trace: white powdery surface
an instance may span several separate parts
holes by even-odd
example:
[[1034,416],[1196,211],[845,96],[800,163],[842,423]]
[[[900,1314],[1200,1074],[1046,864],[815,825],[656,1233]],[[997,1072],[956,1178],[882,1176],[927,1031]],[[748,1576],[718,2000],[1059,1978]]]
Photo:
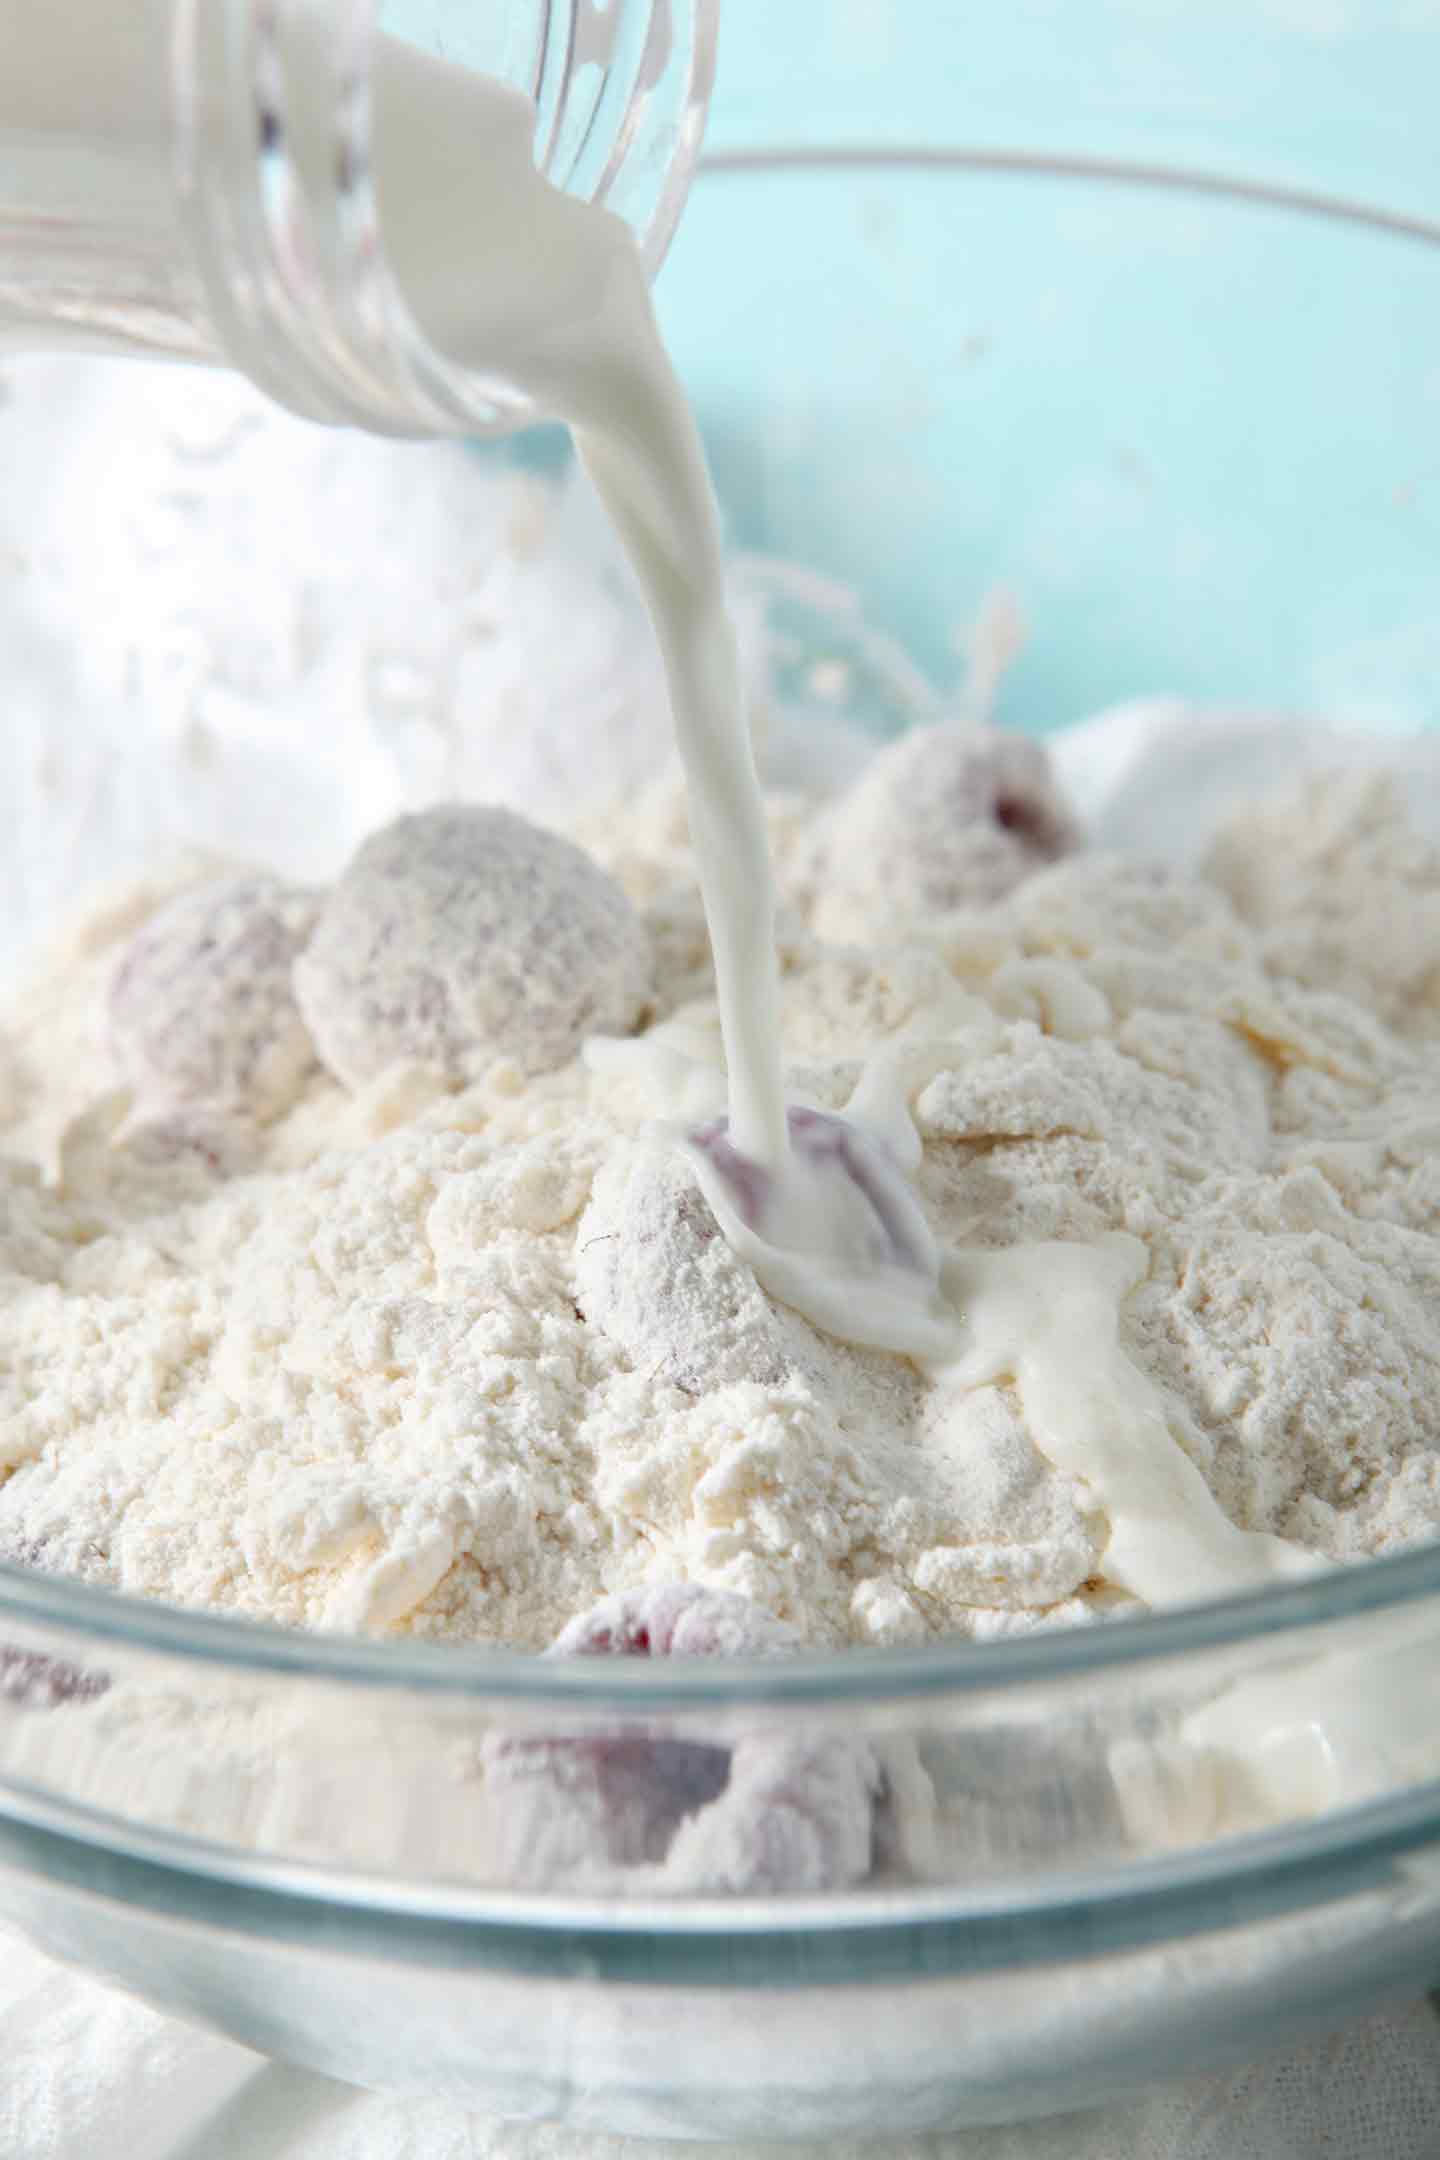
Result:
[[[101,909],[12,1010],[0,1047],[0,1116],[8,1127],[0,1311],[0,1550],[36,1565],[151,1596],[314,1626],[545,1646],[573,1614],[614,1592],[680,1579],[743,1594],[818,1644],[990,1635],[1110,1612],[1105,1520],[1088,1490],[1044,1461],[1006,1384],[946,1395],[901,1359],[843,1349],[766,1304],[645,1127],[655,1112],[704,1095],[715,1021],[683,843],[664,790],[611,820],[604,853],[644,911],[657,952],[658,1016],[648,1038],[535,1079],[502,1061],[457,1093],[421,1070],[391,1071],[352,1096],[312,1071],[291,1108],[255,1134],[250,1167],[134,1139],[96,1015],[126,940],[165,887]],[[1237,1523],[1297,1539],[1341,1561],[1440,1533],[1440,1122],[1433,1077],[1440,1030],[1440,859],[1410,834],[1397,796],[1323,781],[1260,822],[1266,879],[1245,876],[1237,831],[1216,846],[1213,877],[1175,878],[1115,857],[1078,856],[1038,875],[996,908],[927,921],[877,920],[869,949],[822,946],[795,915],[784,934],[786,1035],[799,1093],[842,1104],[868,1051],[902,1036],[921,1044],[922,1195],[943,1242],[989,1245],[1130,1231],[1151,1258],[1122,1315],[1125,1347],[1171,1395],[1173,1428]],[[782,859],[807,819],[793,800],[775,811]],[[1361,914],[1391,935],[1347,937]]]
[[670,738],[659,665],[638,609],[612,587],[585,532],[583,561],[570,534],[583,508],[502,459],[449,443],[399,443],[304,423],[225,372],[26,353],[0,369],[0,647],[5,657],[6,786],[0,801],[0,983],[10,988],[12,956],[40,936],[83,881],[125,874],[183,842],[263,857],[302,881],[331,874],[367,832],[395,813],[449,797],[524,806],[570,804],[602,775],[616,789],[640,784]]

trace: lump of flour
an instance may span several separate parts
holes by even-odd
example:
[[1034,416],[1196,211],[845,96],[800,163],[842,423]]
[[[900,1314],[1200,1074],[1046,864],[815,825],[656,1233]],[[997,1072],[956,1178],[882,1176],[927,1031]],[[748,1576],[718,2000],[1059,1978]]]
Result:
[[298,1001],[326,1067],[345,1085],[356,1089],[396,1064],[432,1066],[457,1083],[473,1079],[501,1057],[533,1076],[565,1065],[590,1033],[626,1033],[636,1024],[650,991],[652,966],[647,932],[622,890],[576,845],[505,809],[452,804],[399,819],[365,842],[328,897],[294,976]]
[[[496,1738],[486,1746],[486,1779],[501,1845],[502,1879],[516,1886],[601,1888],[624,1872],[629,1886],[692,1894],[816,1893],[851,1886],[871,1873],[884,1772],[871,1745],[840,1735],[793,1737],[768,1728],[712,1744],[679,1737],[652,1719],[615,1730],[577,1729],[573,1734]],[[745,1599],[686,1584],[663,1584],[608,1599],[569,1622],[550,1649],[554,1656],[650,1658],[769,1657],[795,1646],[794,1634]]]
[[1286,976],[1313,989],[1342,993],[1407,1036],[1434,1029],[1440,1016],[1440,850],[1410,824],[1401,784],[1390,774],[1362,770],[1318,775],[1297,794],[1278,794],[1231,821],[1210,852],[1206,874],[1230,896],[1239,915],[1258,932],[1266,955]]
[[951,725],[912,730],[880,750],[851,787],[817,818],[791,872],[817,934],[833,942],[869,944],[888,921],[925,918],[999,901],[1032,872],[1064,856],[1078,846],[1078,827],[1055,782],[1046,750],[1032,739],[986,727]]
[[158,1118],[161,1132],[198,1133],[207,1117],[223,1121],[228,1114],[271,1119],[293,1103],[314,1060],[314,1048],[293,994],[292,969],[316,918],[317,896],[260,875],[238,875],[198,883],[167,899],[132,935],[120,955],[108,988],[109,1035],[121,1077],[134,1089],[140,1116]]

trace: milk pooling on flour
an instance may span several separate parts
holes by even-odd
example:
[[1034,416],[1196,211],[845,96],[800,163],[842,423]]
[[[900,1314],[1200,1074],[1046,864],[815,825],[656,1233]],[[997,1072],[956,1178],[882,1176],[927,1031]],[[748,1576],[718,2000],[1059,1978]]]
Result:
[[[773,880],[734,635],[725,609],[718,516],[694,421],[661,344],[638,255],[626,226],[607,212],[563,196],[533,168],[533,109],[510,89],[383,40],[375,77],[378,192],[387,252],[416,318],[439,349],[518,388],[566,422],[639,578],[664,659],[711,942],[728,1076],[728,1116],[680,1136],[723,1232],[768,1292],[835,1337],[908,1355],[939,1377],[979,1383],[1013,1375],[1041,1451],[1086,1482],[1109,1519],[1117,1578],[1138,1595],[1170,1599],[1219,1595],[1307,1564],[1294,1546],[1231,1526],[1178,1441],[1169,1406],[1116,1343],[1118,1305],[1138,1276],[1132,1252],[1070,1246],[942,1257],[908,1182],[921,1153],[900,1079],[864,1080],[851,1117],[785,1103]],[[463,231],[473,274],[456,280],[456,234]]]

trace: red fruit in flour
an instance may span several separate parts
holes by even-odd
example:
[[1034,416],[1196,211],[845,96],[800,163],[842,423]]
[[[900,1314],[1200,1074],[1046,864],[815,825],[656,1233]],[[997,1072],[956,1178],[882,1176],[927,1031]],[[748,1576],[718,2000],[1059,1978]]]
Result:
[[[884,1783],[878,1758],[868,1744],[825,1732],[802,1737],[770,1730],[744,1731],[718,1712],[714,1740],[682,1737],[660,1717],[537,1737],[499,1736],[486,1744],[487,1787],[495,1804],[504,1880],[516,1887],[701,1894],[765,1894],[832,1890],[862,1880],[873,1863],[876,1806]],[[769,1657],[797,1645],[791,1631],[742,1597],[693,1585],[673,1584],[621,1593],[571,1620],[547,1656],[678,1657]]]

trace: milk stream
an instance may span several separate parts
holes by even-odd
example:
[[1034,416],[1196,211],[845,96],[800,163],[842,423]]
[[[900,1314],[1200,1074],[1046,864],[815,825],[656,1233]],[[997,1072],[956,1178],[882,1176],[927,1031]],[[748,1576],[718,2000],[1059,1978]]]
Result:
[[789,1156],[782,1084],[773,882],[760,792],[743,704],[738,650],[725,605],[718,515],[695,422],[665,353],[633,238],[621,220],[556,191],[533,167],[533,108],[509,89],[383,39],[375,90],[378,193],[387,252],[415,315],[441,351],[520,386],[541,407],[566,422],[638,577],[665,664],[676,736],[688,783],[692,834],[713,948],[730,1087],[730,1129],[739,1153],[779,1175]]
[[543,410],[567,422],[642,586],[664,661],[713,953],[728,1080],[728,1115],[686,1135],[704,1189],[725,1233],[768,1290],[841,1338],[906,1354],[953,1381],[1013,1381],[1037,1444],[1056,1466],[1082,1479],[1112,1525],[1106,1571],[1138,1596],[1163,1602],[1215,1596],[1306,1568],[1308,1555],[1230,1524],[1177,1438],[1176,1415],[1119,1346],[1119,1305],[1144,1267],[1135,1241],[940,1256],[909,1183],[921,1150],[903,1095],[882,1115],[871,1088],[864,1117],[845,1120],[784,1101],[772,870],[733,634],[725,609],[718,517],[694,421],[663,349],[637,253],[623,223],[552,188],[532,165],[533,110],[511,90],[385,40],[376,76],[377,183],[387,252],[416,318],[441,351],[525,390]]

